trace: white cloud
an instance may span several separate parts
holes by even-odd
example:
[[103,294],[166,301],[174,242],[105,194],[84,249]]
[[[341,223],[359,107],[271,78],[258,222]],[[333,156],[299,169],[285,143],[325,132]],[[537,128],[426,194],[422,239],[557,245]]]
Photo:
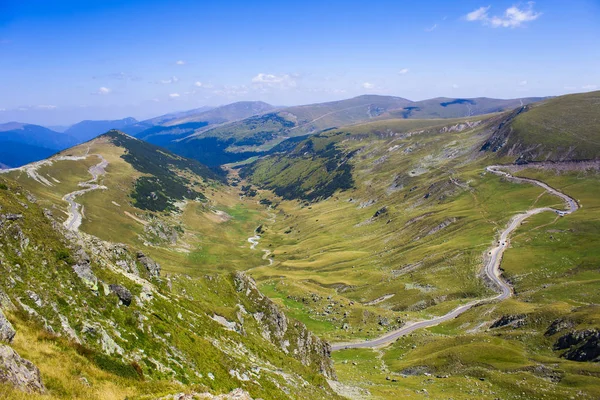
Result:
[[465,17],[467,21],[477,21],[479,20],[484,21],[488,19],[489,18],[487,13],[491,6],[487,6],[489,7],[482,7],[467,14]]
[[57,108],[57,106],[53,105],[39,105],[35,106],[35,108],[43,110],[53,110]]
[[586,90],[595,90],[599,87],[597,85],[589,84],[587,85],[585,85],[581,87],[581,89]]
[[180,80],[175,76],[172,77],[168,79],[158,81],[157,83],[164,84],[171,84],[176,83]]
[[408,68],[404,68],[398,71],[399,76],[400,75],[406,75],[409,71],[409,69]]
[[107,95],[111,93],[113,91],[109,88],[105,87],[100,87],[97,91],[92,93],[92,94],[99,95]]
[[178,60],[177,62],[176,60],[176,65],[185,65],[186,63],[186,62],[182,60]]
[[169,94],[169,97],[172,99],[176,99],[180,97],[180,94],[178,93],[173,93]]
[[361,86],[365,89],[374,89],[375,87],[375,85],[369,82],[364,82]]
[[245,85],[235,86],[237,85],[226,85],[219,89],[214,89],[213,94],[220,96],[232,97],[236,97],[245,95],[249,93],[248,87]]
[[528,82],[527,80],[524,80],[519,82],[519,86],[525,86],[529,83]]
[[483,24],[491,26],[495,28],[499,27],[512,28],[519,27],[528,22],[538,19],[543,14],[534,11],[534,2],[528,2],[526,7],[521,8],[515,5],[505,10],[504,14],[501,16],[490,16],[488,12],[492,6],[482,7],[467,14],[464,18],[468,21],[481,21]]
[[433,32],[436,28],[437,30],[438,24],[435,24],[430,27],[426,28],[425,29],[426,32]]
[[454,89],[458,89],[460,86],[457,84],[453,84],[452,87]]
[[199,81],[196,81],[194,84],[194,86],[198,87],[202,87],[203,85],[203,83]]
[[293,77],[288,74],[276,75],[272,74],[260,73],[253,77],[251,81],[254,85],[264,89],[265,88],[278,88],[283,89],[292,88],[297,86],[297,84]]

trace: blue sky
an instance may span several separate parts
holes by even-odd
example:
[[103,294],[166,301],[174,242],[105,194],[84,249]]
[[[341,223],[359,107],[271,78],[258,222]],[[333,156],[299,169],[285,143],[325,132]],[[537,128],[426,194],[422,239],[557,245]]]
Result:
[[505,98],[555,95],[600,89],[600,1],[588,0],[522,2],[478,0],[364,1],[202,1],[107,0],[61,1],[0,0],[0,122],[16,120],[43,124],[70,124],[83,119],[144,118],[172,111],[244,100],[261,100],[277,105],[291,105],[347,98],[366,93],[392,95],[416,100],[439,96],[456,97],[500,97]]

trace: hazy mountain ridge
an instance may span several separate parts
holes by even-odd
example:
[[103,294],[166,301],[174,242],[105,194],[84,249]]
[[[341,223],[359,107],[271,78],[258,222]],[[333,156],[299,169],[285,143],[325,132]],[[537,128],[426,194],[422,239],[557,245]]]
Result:
[[[365,95],[345,100],[289,107],[265,113],[215,127],[203,127],[199,129],[177,129],[178,134],[170,144],[161,137],[160,144],[168,147],[175,152],[194,158],[194,151],[199,152],[198,159],[211,165],[215,162],[235,162],[253,155],[263,154],[285,139],[318,132],[327,129],[361,123],[371,120],[402,118],[416,119],[421,118],[454,118],[503,111],[541,99],[535,98],[504,100],[483,98],[471,99],[454,99],[440,98],[416,102],[399,97],[372,95]],[[202,154],[207,146],[212,146],[211,151],[221,157],[207,157]],[[217,146],[212,138],[216,138]],[[243,156],[235,155],[243,152]]]
[[65,133],[76,138],[78,144],[92,139],[112,129],[127,131],[126,127],[137,124],[138,122],[135,118],[129,117],[117,120],[88,120],[82,121],[71,126],[65,131]]

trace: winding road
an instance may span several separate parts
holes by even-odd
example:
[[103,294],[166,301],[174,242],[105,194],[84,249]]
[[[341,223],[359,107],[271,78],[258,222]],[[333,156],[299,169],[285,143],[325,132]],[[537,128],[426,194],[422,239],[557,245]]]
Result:
[[499,294],[490,298],[473,301],[458,307],[444,315],[428,320],[412,322],[398,329],[373,340],[354,343],[346,343],[332,344],[331,351],[354,348],[369,348],[380,347],[388,344],[400,337],[409,334],[418,329],[431,327],[455,318],[476,305],[492,301],[499,301],[509,298],[513,293],[510,285],[500,278],[500,265],[502,256],[508,245],[509,235],[526,219],[533,215],[548,211],[554,212],[562,216],[575,212],[579,207],[576,200],[540,181],[532,179],[515,177],[508,173],[500,170],[504,166],[487,166],[487,171],[519,183],[531,183],[541,187],[551,194],[558,196],[565,201],[568,209],[564,211],[546,207],[533,209],[517,215],[512,218],[507,227],[500,235],[497,245],[488,251],[484,267],[484,274],[499,288]]
[[100,176],[105,174],[105,169],[108,165],[108,161],[105,160],[103,156],[99,154],[94,154],[101,159],[99,163],[89,168],[88,171],[93,177],[88,181],[79,183],[79,187],[84,187],[85,189],[78,190],[67,194],[63,196],[63,200],[69,202],[68,214],[68,218],[63,224],[67,230],[77,231],[82,221],[82,213],[79,211],[82,205],[74,201],[76,197],[93,190],[103,189],[107,189],[106,186],[98,185],[96,182]]

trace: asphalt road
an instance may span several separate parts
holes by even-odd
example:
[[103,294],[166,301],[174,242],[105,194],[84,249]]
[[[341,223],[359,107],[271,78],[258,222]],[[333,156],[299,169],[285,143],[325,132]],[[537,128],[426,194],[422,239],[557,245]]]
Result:
[[499,294],[490,298],[480,300],[476,300],[456,308],[445,315],[428,320],[408,323],[403,327],[372,340],[354,343],[332,344],[332,351],[353,348],[371,348],[384,346],[394,341],[398,338],[411,333],[416,330],[433,326],[453,319],[478,304],[493,301],[500,301],[509,298],[512,294],[512,288],[500,276],[500,265],[503,253],[508,247],[508,237],[526,219],[535,214],[548,211],[555,212],[560,215],[566,215],[576,211],[579,207],[576,200],[540,181],[531,179],[514,177],[509,173],[498,170],[503,166],[489,166],[485,170],[515,182],[536,184],[550,193],[563,199],[568,207],[566,211],[553,209],[548,207],[532,209],[524,213],[518,214],[511,220],[507,228],[502,232],[496,245],[488,251],[484,267],[485,274],[498,288]]

